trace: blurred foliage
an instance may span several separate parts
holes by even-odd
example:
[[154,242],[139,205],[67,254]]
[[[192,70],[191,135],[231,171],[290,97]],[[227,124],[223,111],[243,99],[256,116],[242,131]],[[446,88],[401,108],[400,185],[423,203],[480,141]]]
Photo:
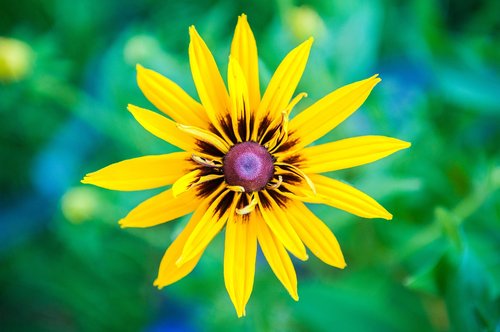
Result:
[[[500,331],[500,107],[498,96],[500,89],[500,2],[495,0],[469,1],[393,1],[289,0],[241,2],[221,1],[53,1],[20,0],[2,3],[0,14],[0,151],[0,331],[331,331]],[[188,26],[195,23],[225,74],[229,47],[236,19],[241,12],[247,13],[258,42],[263,87],[284,55],[310,34],[316,37],[308,66],[298,89],[310,93],[295,113],[339,86],[379,73],[383,79],[364,106],[324,140],[367,134],[382,134],[413,142],[412,148],[374,164],[330,174],[352,183],[382,202],[394,215],[393,221],[365,220],[322,206],[311,207],[336,232],[349,266],[344,270],[335,270],[312,258],[307,262],[297,262],[300,302],[291,300],[260,256],[254,290],[244,319],[237,319],[223,284],[221,235],[209,248],[193,274],[160,292],[151,285],[163,252],[185,223],[186,218],[150,229],[121,230],[115,222],[151,193],[117,193],[79,185],[82,175],[116,161],[142,155],[169,152],[174,149],[145,132],[125,110],[127,103],[150,106],[134,82],[136,62],[163,73],[196,97],[188,66]]]

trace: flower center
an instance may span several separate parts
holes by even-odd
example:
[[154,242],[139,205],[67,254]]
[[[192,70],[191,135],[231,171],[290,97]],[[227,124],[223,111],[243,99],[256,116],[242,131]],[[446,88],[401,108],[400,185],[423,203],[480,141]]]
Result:
[[230,185],[243,187],[248,192],[256,191],[263,189],[273,176],[274,172],[273,158],[266,148],[255,142],[248,141],[234,145],[227,153],[224,158],[223,170],[226,182]]

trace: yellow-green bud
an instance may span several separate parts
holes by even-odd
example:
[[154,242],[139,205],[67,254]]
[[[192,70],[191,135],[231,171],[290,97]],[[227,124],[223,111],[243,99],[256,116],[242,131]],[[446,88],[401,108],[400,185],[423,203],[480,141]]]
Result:
[[22,79],[31,71],[33,56],[33,51],[29,45],[19,40],[10,38],[0,37],[0,82],[5,82],[7,83],[17,81]]

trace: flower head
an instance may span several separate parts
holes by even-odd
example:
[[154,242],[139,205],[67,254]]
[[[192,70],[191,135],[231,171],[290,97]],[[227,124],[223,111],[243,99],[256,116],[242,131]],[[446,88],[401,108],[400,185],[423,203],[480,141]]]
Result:
[[380,79],[376,76],[350,84],[332,92],[293,118],[289,118],[291,110],[307,94],[301,93],[293,96],[306,64],[313,39],[308,39],[289,53],[280,64],[261,98],[258,75],[258,59],[255,39],[244,14],[238,19],[229,59],[227,89],[211,53],[194,27],[190,27],[189,57],[193,78],[201,103],[192,98],[173,82],[153,71],[137,65],[138,83],[145,96],[168,117],[130,104],[128,110],[146,130],[183,150],[175,153],[142,157],[122,161],[85,176],[82,182],[114,190],[140,190],[161,187],[173,184],[171,188],[141,203],[120,221],[121,227],[151,227],[193,212],[189,223],[170,246],[163,257],[155,284],[160,288],[176,282],[192,271],[207,246],[220,231],[225,229],[224,278],[227,290],[239,316],[243,315],[253,287],[257,243],[276,276],[294,299],[298,300],[296,273],[288,253],[307,261],[306,247],[323,262],[344,269],[345,262],[336,238],[326,225],[311,212],[303,202],[326,204],[366,218],[392,218],[391,214],[373,199],[351,186],[320,174],[372,162],[411,145],[399,140],[381,136],[362,136],[314,146],[309,145],[330,131],[360,107]]

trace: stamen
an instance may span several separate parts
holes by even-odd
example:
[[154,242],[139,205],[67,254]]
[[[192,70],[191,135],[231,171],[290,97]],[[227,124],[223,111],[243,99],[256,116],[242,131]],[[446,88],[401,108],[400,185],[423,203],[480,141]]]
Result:
[[245,192],[245,188],[241,186],[236,185],[230,186],[232,185],[228,185],[227,188],[233,191],[238,192]]
[[270,151],[270,153],[274,153],[283,143],[287,142],[288,138],[288,132],[289,116],[286,111],[282,111],[282,122],[280,128],[272,139],[272,141],[275,140],[272,145],[273,145],[273,147]]
[[288,171],[296,175],[304,180],[308,185],[314,194],[315,195],[317,194],[315,186],[311,179],[301,170],[295,166],[290,164],[280,162],[278,162],[274,165],[281,167],[284,171]]
[[275,183],[273,183],[269,182],[266,187],[269,189],[271,189],[275,190],[279,188],[283,182],[283,177],[280,175],[278,175],[278,181]]
[[224,176],[221,174],[210,174],[203,176],[193,185],[198,185],[205,182],[211,181],[213,180],[222,178]]
[[251,198],[252,198],[249,204],[244,207],[240,209],[236,208],[236,213],[240,215],[245,215],[251,213],[255,208],[258,203],[257,197],[256,199],[257,194],[254,192],[253,194],[252,192]]
[[201,165],[207,167],[218,168],[222,167],[222,163],[218,161],[214,160],[209,160],[207,159],[193,154],[191,157],[192,160]]
[[[270,142],[274,140],[279,143],[278,147],[283,143],[287,141],[284,138],[283,140],[284,136],[288,137],[288,119],[290,114],[292,110],[298,103],[303,97],[307,97],[307,93],[302,92],[292,99],[292,100],[285,109],[281,112],[282,116],[281,120],[275,118],[269,125],[262,136],[260,143],[263,144],[262,140],[264,139],[271,128],[277,128],[273,136],[269,141]],[[272,143],[273,151],[277,149]],[[279,137],[282,137],[282,139],[278,140]],[[275,135],[277,131],[279,135]],[[280,127],[280,120],[282,125]],[[282,127],[284,131],[280,130]],[[287,128],[283,128],[284,125]]]
[[308,96],[308,94],[304,92],[301,93],[299,93],[296,97],[295,96],[289,104],[286,109],[287,114],[289,115],[294,107],[296,106],[301,99]]

